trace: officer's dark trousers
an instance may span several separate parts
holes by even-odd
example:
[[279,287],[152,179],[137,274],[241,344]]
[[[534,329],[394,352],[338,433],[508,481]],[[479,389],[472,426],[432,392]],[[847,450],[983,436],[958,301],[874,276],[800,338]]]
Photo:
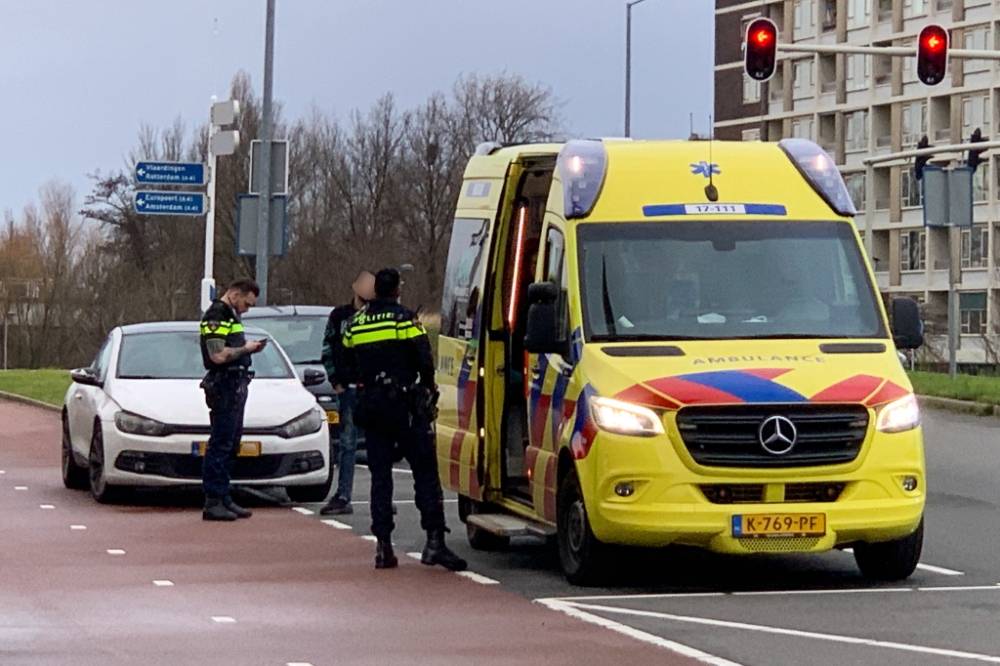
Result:
[[392,465],[403,457],[408,461],[413,477],[416,504],[421,514],[421,526],[425,531],[443,530],[445,526],[442,489],[440,483],[434,441],[429,424],[414,419],[412,425],[405,415],[396,418],[384,414],[380,417],[366,419],[366,434],[368,465],[371,473],[371,498],[372,532],[379,539],[388,540],[394,528],[392,509],[393,483]]
[[210,409],[211,432],[203,467],[203,485],[206,499],[222,499],[229,495],[231,478],[242,436],[245,405],[247,396],[247,379],[238,375],[228,374],[210,375],[205,384],[206,401]]

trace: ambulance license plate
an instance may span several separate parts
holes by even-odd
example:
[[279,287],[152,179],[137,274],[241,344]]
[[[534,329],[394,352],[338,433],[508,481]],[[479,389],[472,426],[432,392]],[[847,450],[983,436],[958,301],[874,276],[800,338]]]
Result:
[[736,515],[732,516],[732,532],[734,537],[739,538],[798,537],[822,536],[826,534],[826,518],[824,513],[807,513],[805,514],[766,514]]
[[326,412],[327,416],[327,420],[329,424],[339,424],[340,422],[339,412],[335,410],[330,410]]
[[[261,454],[261,442],[242,441],[240,444],[240,449],[237,455],[240,457],[259,457]],[[192,442],[192,456],[197,457],[204,457],[207,449],[208,442]]]

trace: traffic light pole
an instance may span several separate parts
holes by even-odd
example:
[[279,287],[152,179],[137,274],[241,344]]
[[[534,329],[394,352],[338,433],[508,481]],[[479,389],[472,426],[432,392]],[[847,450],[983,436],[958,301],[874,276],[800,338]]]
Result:
[[[885,55],[903,57],[916,57],[917,51],[916,47],[886,47],[841,45],[777,44],[777,51],[788,53],[845,54]],[[1000,60],[1000,51],[964,49],[948,49],[948,57],[955,59],[975,59]]]

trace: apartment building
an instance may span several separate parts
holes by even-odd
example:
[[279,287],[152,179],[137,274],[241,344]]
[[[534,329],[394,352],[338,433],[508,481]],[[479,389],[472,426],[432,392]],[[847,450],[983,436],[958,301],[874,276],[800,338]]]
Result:
[[[1000,63],[983,60],[951,60],[949,74],[939,86],[927,87],[917,80],[915,58],[842,54],[780,54],[775,76],[765,84],[752,81],[743,72],[741,44],[747,23],[758,16],[770,17],[779,27],[779,43],[914,46],[921,27],[933,22],[950,30],[952,48],[1000,49],[1000,0],[716,0],[715,134],[718,139],[776,141],[786,137],[808,137],[823,146],[838,163],[859,212],[856,222],[863,235],[866,188],[863,159],[870,154],[889,154],[912,148],[924,134],[936,145],[966,142],[977,127],[985,137],[995,138],[1000,124]],[[974,178],[974,227],[962,230],[961,244],[950,257],[948,229],[923,227],[920,185],[913,175],[912,159],[879,164],[874,172],[875,214],[873,222],[872,255],[878,286],[885,296],[908,295],[922,303],[929,341],[926,357],[941,358],[946,331],[949,264],[952,258],[962,266],[959,296],[962,335],[958,357],[960,363],[1000,363],[1000,237],[998,233],[998,155],[987,153]],[[931,163],[957,163],[949,159]]]

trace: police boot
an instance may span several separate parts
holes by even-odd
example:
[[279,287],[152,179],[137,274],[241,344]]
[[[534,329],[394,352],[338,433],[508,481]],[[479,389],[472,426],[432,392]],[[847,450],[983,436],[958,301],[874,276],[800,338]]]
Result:
[[249,510],[236,504],[230,496],[228,496],[223,499],[223,506],[232,513],[236,514],[238,518],[250,518],[253,513]]
[[221,499],[213,498],[208,498],[203,509],[203,520],[210,521],[234,521],[238,519],[238,515],[227,508]]
[[376,547],[375,569],[389,569],[398,567],[398,559],[394,554],[391,542],[388,540],[378,539]]
[[452,571],[461,571],[465,570],[467,566],[467,562],[452,551],[446,545],[444,539],[444,530],[436,530],[432,531],[428,531],[427,541],[421,557],[421,563],[429,566],[440,565]]

